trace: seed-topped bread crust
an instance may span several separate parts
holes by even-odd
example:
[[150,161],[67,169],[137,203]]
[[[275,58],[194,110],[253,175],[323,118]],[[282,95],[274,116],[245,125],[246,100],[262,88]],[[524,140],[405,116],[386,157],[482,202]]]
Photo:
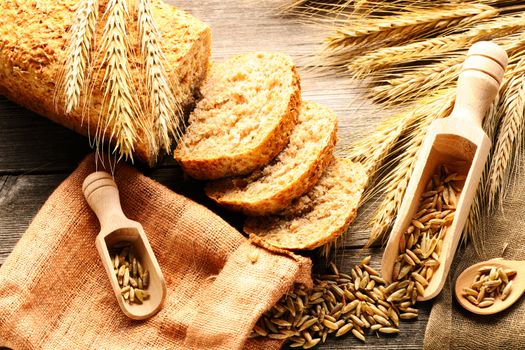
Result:
[[307,192],[314,186],[325,169],[333,158],[332,153],[336,143],[337,123],[337,117],[329,108],[310,101],[303,101],[300,109],[297,126],[293,129],[288,146],[266,166],[245,177],[236,177],[219,180],[209,183],[205,189],[207,195],[219,204],[235,211],[240,211],[247,215],[267,215],[275,213],[287,207],[293,200]]
[[357,208],[367,181],[367,176],[363,165],[349,160],[336,158],[327,169],[313,189],[301,197],[293,201],[291,205],[277,215],[265,217],[252,217],[247,219],[244,228],[244,232],[254,235],[275,247],[289,249],[314,249],[332,241],[338,237],[346,230],[357,214]]
[[203,96],[190,116],[188,129],[175,151],[175,157],[187,174],[198,179],[215,179],[231,176],[245,175],[269,163],[287,144],[292,130],[296,123],[300,100],[300,85],[295,66],[289,56],[279,53],[256,52],[236,56],[222,63],[214,64],[208,77],[201,90]]
[[[0,5],[0,94],[17,103],[64,126],[84,135],[95,135],[99,118],[106,97],[102,83],[106,68],[101,62],[104,55],[96,54],[106,21],[99,20],[97,24],[92,65],[95,70],[90,79],[93,89],[88,93],[82,93],[79,106],[69,114],[65,112],[62,99],[54,100],[58,78],[63,72],[69,36],[68,29],[72,26],[79,0],[67,0],[9,1],[1,0]],[[151,4],[154,18],[162,38],[160,45],[165,55],[166,61],[164,67],[169,80],[178,88],[175,94],[184,109],[194,104],[195,89],[201,85],[207,73],[211,42],[211,30],[209,26],[187,13],[159,0],[152,0]],[[133,157],[152,167],[160,156],[143,134],[145,130],[139,130],[140,135],[134,145]],[[130,72],[137,94],[136,98],[145,106],[149,100],[149,92],[144,87],[144,78],[139,64],[132,64]],[[136,55],[141,52],[136,43],[132,42],[132,46],[136,48],[130,55],[131,62],[141,62],[141,58]],[[129,39],[138,38],[137,25],[129,25]],[[99,16],[103,15],[108,2],[100,1]],[[153,120],[143,120],[146,130],[151,130]],[[112,128],[108,128],[104,135],[105,140],[111,139]]]

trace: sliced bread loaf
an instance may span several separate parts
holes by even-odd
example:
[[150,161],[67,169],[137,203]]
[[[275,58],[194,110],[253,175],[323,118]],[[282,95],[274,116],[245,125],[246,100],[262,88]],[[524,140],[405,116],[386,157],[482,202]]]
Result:
[[175,150],[175,157],[187,174],[198,179],[215,179],[231,176],[245,175],[269,163],[288,143],[291,131],[295,125],[300,104],[300,90],[299,77],[290,56],[278,53],[265,53],[259,52],[236,56],[222,63],[214,64],[208,77],[201,90],[203,96],[190,116],[188,129]]
[[293,201],[289,207],[277,215],[266,217],[256,217],[248,218],[244,227],[244,231],[259,238],[275,247],[289,249],[313,249],[332,241],[343,233],[355,217],[360,199],[367,180],[367,176],[363,164],[355,163],[347,159],[335,159],[327,169],[313,189],[301,197]]
[[[85,135],[95,135],[99,119],[106,97],[102,80],[106,73],[106,69],[102,62],[104,55],[94,54],[92,65],[98,73],[89,77],[93,88],[89,94],[82,93],[79,106],[69,114],[65,112],[62,99],[58,100],[53,99],[58,78],[63,72],[65,59],[67,52],[65,48],[71,35],[67,30],[72,27],[76,8],[86,1],[70,0],[9,1],[1,0],[0,5],[0,94],[17,103],[66,127]],[[184,108],[193,105],[196,88],[201,85],[207,73],[211,46],[211,30],[209,26],[187,13],[160,0],[152,0],[151,4],[154,18],[162,38],[160,45],[165,55],[166,61],[164,67],[171,83],[177,87],[176,96]],[[139,136],[134,145],[134,158],[139,160],[152,167],[160,156],[143,135]],[[144,87],[144,77],[139,64],[132,64],[130,71],[137,94],[136,98],[145,106],[149,100],[149,93]],[[95,37],[98,43],[104,30],[105,20],[98,20]],[[138,25],[129,25],[129,40],[138,38]],[[130,53],[130,62],[141,62],[141,58],[136,55],[138,47]],[[99,15],[102,16],[109,1],[99,1]],[[153,129],[153,120],[143,120],[147,130]],[[112,127],[106,129],[104,139],[111,140]],[[95,44],[95,53],[98,48]]]
[[245,177],[236,177],[219,180],[209,183],[205,189],[207,195],[219,204],[235,211],[240,211],[247,215],[267,215],[275,213],[287,207],[291,201],[309,191],[317,182],[322,173],[333,158],[332,153],[336,142],[337,124],[337,117],[329,108],[313,102],[303,101],[300,110],[296,127],[292,131],[288,145],[266,166]]

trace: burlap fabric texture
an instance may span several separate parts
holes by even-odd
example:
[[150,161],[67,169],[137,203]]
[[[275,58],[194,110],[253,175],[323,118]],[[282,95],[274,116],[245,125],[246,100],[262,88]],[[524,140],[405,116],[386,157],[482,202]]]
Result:
[[474,315],[463,309],[457,302],[453,293],[453,289],[456,279],[463,270],[475,263],[494,258],[503,258],[511,260],[525,260],[525,180],[522,176],[503,203],[504,211],[495,215],[487,220],[487,230],[483,253],[478,256],[471,244],[457,256],[450,272],[449,278],[442,292],[435,300],[425,334],[424,348],[429,350],[462,349],[503,349],[507,350],[516,349],[525,349],[525,298],[523,297],[509,309],[495,315],[485,316]]
[[[275,303],[295,282],[310,283],[311,262],[307,259],[291,255],[273,253],[255,246],[215,214],[203,207],[173,192],[125,165],[119,166],[115,174],[124,211],[128,217],[142,223],[164,274],[168,289],[166,301],[162,310],[148,321],[134,321],[126,317],[119,308],[96,250],[94,242],[100,225],[83,198],[81,187],[84,178],[94,170],[94,158],[90,155],[70,177],[66,179],[48,199],[0,270],[0,345],[20,349],[279,349],[283,342],[268,340],[247,340],[250,331],[261,314]],[[257,262],[252,263],[253,250],[258,256]]]

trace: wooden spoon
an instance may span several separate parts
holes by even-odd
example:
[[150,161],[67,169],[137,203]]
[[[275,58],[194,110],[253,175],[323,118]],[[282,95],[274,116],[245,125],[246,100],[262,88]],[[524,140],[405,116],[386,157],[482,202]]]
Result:
[[[482,262],[481,262],[471,266],[462,272],[460,276],[457,278],[455,286],[455,292],[458,302],[466,309],[471,312],[482,315],[485,315],[497,313],[507,308],[520,299],[525,291],[525,261],[517,261],[498,259],[494,259]],[[491,266],[500,267],[506,270],[513,270],[518,271],[512,280],[512,288],[509,294],[505,300],[501,300],[501,297],[497,297],[493,305],[485,308],[480,308],[472,304],[463,295],[463,288],[470,288],[480,268]]]
[[450,116],[446,118],[435,120],[430,126],[421,147],[400,208],[382,259],[382,274],[387,282],[392,282],[392,276],[394,263],[399,254],[399,240],[406,230],[418,208],[420,198],[429,180],[442,164],[446,164],[451,172],[466,175],[463,189],[458,200],[454,219],[445,236],[440,257],[440,265],[426,288],[423,296],[419,296],[417,300],[428,300],[438,295],[442,288],[449,270],[483,170],[492,143],[482,129],[482,120],[498,91],[507,63],[507,53],[496,44],[489,42],[478,42],[472,46],[468,53],[458,80],[455,106]]
[[[99,171],[89,175],[84,181],[82,190],[89,205],[97,216],[101,226],[100,232],[96,239],[96,246],[112,286],[119,305],[122,310],[128,317],[138,320],[149,318],[160,310],[166,295],[166,285],[160,268],[142,226],[138,222],[128,219],[123,213],[120,202],[118,189],[111,175],[105,172]],[[114,264],[107,249],[124,242],[129,242],[143,265],[145,270],[149,271],[150,277],[149,285],[147,290],[151,297],[142,304],[131,304],[124,300],[114,269]]]

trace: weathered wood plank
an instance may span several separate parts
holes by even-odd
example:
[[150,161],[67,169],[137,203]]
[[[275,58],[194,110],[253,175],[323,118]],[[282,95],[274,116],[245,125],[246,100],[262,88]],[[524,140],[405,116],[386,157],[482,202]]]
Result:
[[71,171],[79,160],[89,151],[87,139],[69,130],[15,104],[0,96],[0,174],[18,174],[30,172],[42,173]]
[[2,264],[42,205],[55,188],[66,176],[65,174],[56,174],[52,175],[33,175],[11,176],[0,176],[0,264]]

